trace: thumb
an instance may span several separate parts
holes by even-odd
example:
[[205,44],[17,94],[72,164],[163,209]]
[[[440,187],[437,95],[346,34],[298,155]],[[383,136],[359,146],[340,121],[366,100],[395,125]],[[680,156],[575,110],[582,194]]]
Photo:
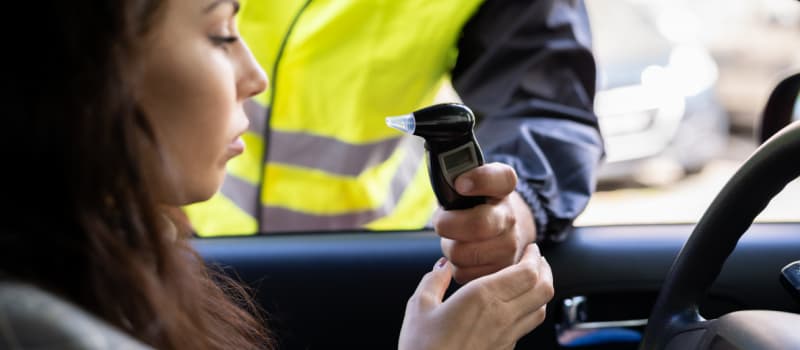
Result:
[[448,287],[449,287],[452,276],[451,266],[446,258],[442,257],[435,264],[432,271],[425,275],[419,284],[414,294],[414,298],[419,303],[421,307],[426,308],[432,307],[441,304]]

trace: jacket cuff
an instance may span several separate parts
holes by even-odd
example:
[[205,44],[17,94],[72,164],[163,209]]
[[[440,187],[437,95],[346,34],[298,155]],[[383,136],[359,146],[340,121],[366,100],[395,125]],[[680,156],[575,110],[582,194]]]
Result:
[[535,241],[540,242],[549,241],[556,242],[563,241],[566,237],[568,233],[568,229],[571,224],[568,220],[559,220],[555,218],[551,220],[554,216],[542,205],[542,201],[537,192],[531,185],[524,181],[519,180],[515,189],[520,195],[524,201],[529,207],[532,213],[537,236]]

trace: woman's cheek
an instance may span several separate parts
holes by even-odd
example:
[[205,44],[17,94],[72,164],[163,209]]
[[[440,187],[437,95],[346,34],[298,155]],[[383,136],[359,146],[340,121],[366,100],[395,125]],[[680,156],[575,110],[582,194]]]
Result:
[[[196,197],[209,197],[221,187],[225,174],[225,163],[217,147],[211,148],[207,146],[214,144],[210,139],[206,139],[205,148],[198,148],[203,151],[198,153],[197,165],[202,165],[202,169],[199,170],[197,175],[201,178],[200,188],[196,189]],[[196,198],[196,200],[204,200],[208,198]]]

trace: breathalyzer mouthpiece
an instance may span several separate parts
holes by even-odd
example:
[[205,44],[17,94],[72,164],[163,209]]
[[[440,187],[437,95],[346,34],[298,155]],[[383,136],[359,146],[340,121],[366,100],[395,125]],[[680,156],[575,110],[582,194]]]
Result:
[[387,126],[398,130],[408,134],[414,134],[416,126],[416,122],[413,113],[397,116],[390,116],[385,119]]
[[449,141],[463,137],[471,137],[475,121],[472,111],[466,106],[462,104],[452,103],[444,103],[431,106],[417,110],[412,113],[404,115],[387,117],[386,120],[387,125],[395,129],[424,138],[428,142],[438,143],[443,142],[448,143]]

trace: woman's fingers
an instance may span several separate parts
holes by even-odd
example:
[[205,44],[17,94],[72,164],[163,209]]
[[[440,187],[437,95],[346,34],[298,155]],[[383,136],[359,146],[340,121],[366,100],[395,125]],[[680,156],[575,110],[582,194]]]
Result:
[[416,290],[408,302],[408,307],[414,307],[421,310],[429,310],[441,304],[445,293],[450,283],[452,275],[450,264],[446,258],[442,257],[435,264],[432,270],[425,275],[418,285]]
[[542,258],[527,267],[537,269],[536,275],[537,279],[529,291],[521,294],[509,302],[510,306],[514,309],[525,310],[529,312],[536,310],[547,304],[554,297],[553,278],[551,269],[546,259]]
[[538,309],[532,312],[526,313],[513,324],[511,328],[511,335],[514,339],[518,339],[526,335],[541,324],[544,320],[546,316],[546,304]]

